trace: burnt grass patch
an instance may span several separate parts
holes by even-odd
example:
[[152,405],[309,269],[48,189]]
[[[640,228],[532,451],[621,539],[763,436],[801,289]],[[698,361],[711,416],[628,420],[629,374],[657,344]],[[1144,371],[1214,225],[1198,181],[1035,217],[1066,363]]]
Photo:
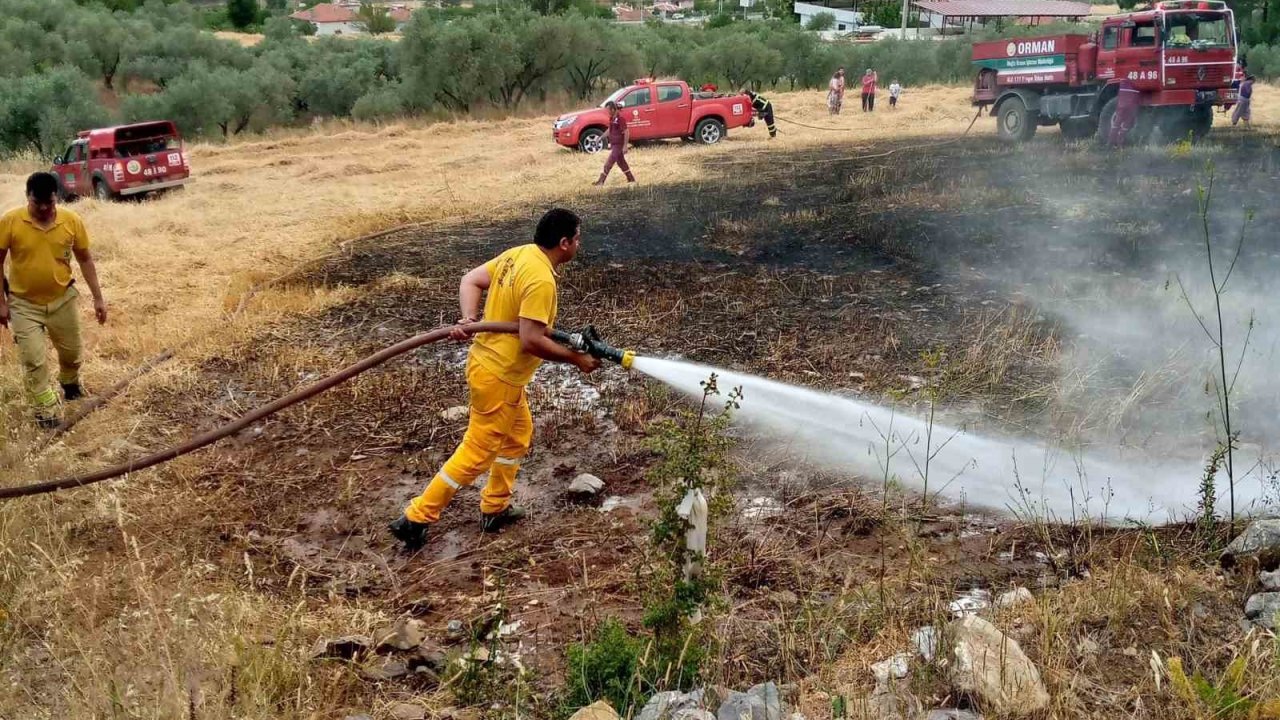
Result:
[[[718,153],[706,159],[704,183],[608,190],[567,203],[584,217],[584,251],[561,277],[561,327],[593,323],[611,342],[652,354],[670,354],[789,381],[918,403],[921,377],[941,383],[944,403],[992,423],[1050,432],[1065,411],[1053,399],[1059,349],[1070,328],[1026,299],[1026,289],[1060,278],[1064,267],[1128,277],[1159,261],[1153,244],[1189,242],[1183,230],[1198,223],[1195,186],[1210,156],[1231,203],[1256,207],[1258,227],[1274,226],[1280,209],[1268,201],[1278,154],[1270,138],[1224,134],[1211,151],[1141,150],[1114,155],[1044,137],[1018,149],[975,138],[923,149],[910,144]],[[528,630],[524,657],[547,692],[561,684],[563,649],[606,616],[637,623],[643,611],[638,596],[654,560],[645,537],[653,512],[643,475],[653,460],[644,443],[646,429],[679,402],[667,392],[613,369],[583,381],[561,372],[535,382],[536,456],[522,471],[521,494],[534,513],[531,520],[493,538],[478,533],[474,490],[460,494],[421,555],[397,555],[382,527],[431,476],[459,439],[462,425],[439,414],[465,398],[459,345],[423,349],[279,416],[237,441],[166,471],[221,510],[219,518],[187,517],[186,533],[220,548],[229,567],[255,557],[264,593],[306,586],[317,604],[344,597],[391,612],[412,612],[442,634],[450,619],[481,620],[499,604]],[[1164,536],[1108,533],[1070,541],[1070,557],[1039,563],[1031,554],[1054,551],[1051,534],[968,515],[960,506],[924,512],[909,498],[886,503],[840,478],[808,479],[776,520],[736,523],[722,531],[735,547],[720,558],[732,621],[726,626],[725,647],[752,648],[719,659],[719,681],[746,685],[766,677],[802,679],[879,632],[935,622],[955,593],[969,588],[1048,587],[1120,559],[1163,570],[1168,555],[1146,557],[1145,546],[1177,546],[1182,530]],[[542,206],[483,225],[411,228],[358,245],[290,280],[300,286],[346,285],[361,288],[358,299],[279,327],[205,366],[223,397],[235,386],[246,408],[406,336],[454,320],[459,275],[513,244],[527,242]],[[594,472],[628,502],[612,513],[567,502],[560,489],[575,472]],[[158,402],[181,428],[219,404],[219,398],[175,394]],[[745,486],[770,486],[775,468],[753,468]],[[1146,660],[1123,658],[1126,676],[1142,676]],[[928,365],[921,354],[938,349],[946,361]],[[1116,644],[1132,643],[1132,631],[1116,627]],[[1226,630],[1205,626],[1205,638]]]

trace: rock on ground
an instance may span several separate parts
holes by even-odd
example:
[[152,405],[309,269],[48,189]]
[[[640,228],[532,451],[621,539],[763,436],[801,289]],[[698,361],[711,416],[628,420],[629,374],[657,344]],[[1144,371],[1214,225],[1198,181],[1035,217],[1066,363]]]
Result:
[[603,480],[593,475],[586,473],[582,473],[575,477],[567,488],[568,492],[576,494],[594,496],[603,490],[605,484]]
[[1034,601],[1034,597],[1032,593],[1028,588],[1022,587],[1017,587],[998,596],[993,605],[998,608],[1008,608]]
[[601,700],[580,709],[571,716],[570,720],[618,720],[619,716],[615,710],[605,701]]
[[1030,714],[1047,707],[1050,699],[1037,668],[1026,656],[1017,642],[1006,636],[991,623],[976,616],[969,616],[953,622],[951,628],[954,640],[953,650],[955,662],[952,669],[952,681],[958,690],[974,694],[999,715],[1017,716]]
[[426,625],[421,621],[416,619],[403,617],[396,620],[393,625],[383,628],[375,635],[377,639],[376,650],[380,652],[390,652],[396,650],[406,651],[416,649],[426,638]]
[[1276,629],[1276,616],[1280,611],[1280,592],[1256,593],[1248,599],[1245,610],[1245,617],[1262,628]]
[[952,709],[935,709],[928,714],[925,720],[982,720],[982,716],[976,714],[968,710]]
[[702,691],[696,691],[688,694],[675,691],[659,692],[651,697],[636,717],[636,720],[673,720],[673,716],[680,711],[688,709],[699,709],[702,701]]
[[469,417],[469,408],[466,406],[454,406],[442,411],[440,414],[441,419],[447,422],[453,423],[458,422]]
[[768,720],[765,702],[759,695],[735,692],[730,692],[728,696],[721,704],[716,714],[717,720]]
[[1263,572],[1259,574],[1259,582],[1264,589],[1270,591],[1280,591],[1280,570],[1268,572]]
[[1227,567],[1231,567],[1243,561],[1254,559],[1262,569],[1275,569],[1280,563],[1280,518],[1253,521],[1241,535],[1235,538],[1224,550],[1221,557],[1222,564]]
[[906,678],[910,672],[909,664],[912,656],[903,652],[883,661],[872,665],[871,669],[878,689],[887,688],[890,680],[897,680]]
[[777,685],[772,681],[754,686],[748,690],[747,694],[758,698],[763,702],[765,709],[765,716],[762,720],[783,720],[786,708]]
[[938,635],[935,626],[925,626],[916,630],[912,636],[912,642],[918,654],[923,658],[926,663],[932,662],[938,650]]
[[389,708],[389,714],[395,720],[425,720],[426,716],[426,711],[421,706],[409,703],[396,703]]
[[922,705],[918,698],[907,689],[906,683],[894,683],[895,689],[879,688],[866,699],[866,716],[871,720],[916,720],[922,711]]

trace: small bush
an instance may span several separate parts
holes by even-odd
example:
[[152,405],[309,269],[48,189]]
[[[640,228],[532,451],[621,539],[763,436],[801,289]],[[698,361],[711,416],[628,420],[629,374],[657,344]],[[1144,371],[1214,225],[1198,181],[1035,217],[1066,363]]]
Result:
[[590,644],[571,644],[567,650],[567,683],[564,704],[567,712],[603,699],[625,716],[629,707],[642,698],[639,691],[641,665],[645,652],[646,642],[633,636],[617,620],[608,620],[598,627]]
[[398,86],[386,86],[374,90],[362,96],[354,103],[351,113],[354,119],[368,121],[383,120],[401,115],[404,111],[404,104],[400,94]]

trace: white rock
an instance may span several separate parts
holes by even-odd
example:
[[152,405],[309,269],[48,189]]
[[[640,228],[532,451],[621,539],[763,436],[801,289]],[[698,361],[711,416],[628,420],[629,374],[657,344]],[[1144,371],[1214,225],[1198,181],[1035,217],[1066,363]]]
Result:
[[1095,655],[1099,653],[1101,649],[1099,643],[1090,637],[1086,636],[1079,641],[1076,648],[1078,653],[1082,655]]
[[982,716],[976,714],[968,710],[952,709],[935,709],[928,714],[926,720],[982,720]]
[[1280,570],[1276,570],[1269,572],[1261,572],[1259,575],[1259,581],[1261,585],[1265,590],[1274,591],[1280,591]]
[[1280,519],[1264,519],[1252,522],[1241,535],[1235,538],[1222,552],[1221,561],[1224,566],[1230,567],[1243,560],[1253,560],[1263,568],[1273,568],[1280,564]]
[[996,608],[1008,608],[1034,601],[1034,597],[1031,591],[1024,587],[1017,587],[998,596],[994,604]]
[[949,609],[954,618],[961,618],[976,614],[981,611],[987,609],[990,605],[991,596],[988,590],[975,588],[962,595],[949,604]]
[[911,656],[905,653],[900,653],[886,660],[872,665],[871,669],[876,680],[877,686],[887,686],[890,679],[896,680],[906,678],[910,670],[909,664]]
[[568,492],[587,495],[596,495],[603,489],[605,485],[604,481],[593,475],[586,473],[582,473],[575,477],[568,487]]
[[1256,593],[1248,599],[1245,610],[1245,616],[1255,624],[1263,628],[1276,629],[1276,617],[1280,610],[1280,592]]
[[927,662],[932,662],[937,653],[938,647],[938,634],[936,628],[932,626],[925,626],[916,630],[912,636],[912,642],[918,654]]
[[389,712],[391,716],[395,720],[424,720],[426,716],[426,712],[424,708],[418,705],[407,703],[396,703],[390,707]]
[[625,499],[620,496],[609,496],[604,501],[599,509],[603,513],[608,513],[620,507],[623,507],[626,503]]
[[976,616],[967,616],[952,623],[954,663],[952,667],[952,682],[958,690],[976,695],[999,716],[1020,716],[1035,713],[1048,706],[1050,698],[1036,667],[1023,652],[1016,640],[1008,637],[989,622]]
[[440,417],[443,421],[451,423],[459,422],[469,417],[469,408],[466,406],[454,406],[445,410],[440,413]]

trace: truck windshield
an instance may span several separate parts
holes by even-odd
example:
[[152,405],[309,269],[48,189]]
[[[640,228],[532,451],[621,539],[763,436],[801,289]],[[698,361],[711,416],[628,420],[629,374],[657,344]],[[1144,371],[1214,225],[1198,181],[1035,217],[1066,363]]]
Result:
[[619,89],[609,96],[600,105],[600,107],[604,107],[607,103],[612,102],[619,103],[622,96],[628,91],[629,87],[624,87]]
[[1163,39],[1165,47],[1201,49],[1213,47],[1231,47],[1230,31],[1226,15],[1222,13],[1201,13],[1170,13],[1165,15]]

